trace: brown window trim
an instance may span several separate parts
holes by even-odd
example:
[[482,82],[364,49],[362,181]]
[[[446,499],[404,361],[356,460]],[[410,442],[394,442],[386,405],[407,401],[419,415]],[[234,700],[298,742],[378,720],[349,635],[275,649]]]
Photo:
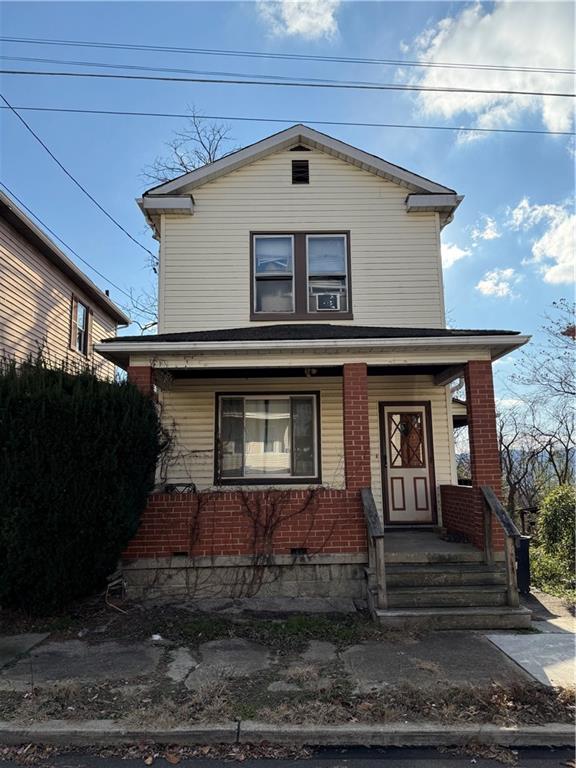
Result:
[[[231,392],[215,392],[214,448],[214,486],[254,486],[299,485],[306,486],[322,484],[322,465],[321,418],[321,394],[319,390],[301,391],[279,391],[259,390],[257,391]],[[270,395],[291,397],[308,396],[314,397],[316,414],[316,463],[317,473],[315,477],[308,477],[294,476],[283,478],[220,478],[219,436],[220,426],[220,400],[224,398],[265,397]]]
[[[310,321],[327,322],[332,318],[340,320],[353,320],[352,302],[351,251],[351,243],[350,230],[335,230],[278,231],[250,231],[250,320],[257,321]],[[346,237],[347,265],[347,311],[308,312],[308,296],[306,252],[306,239],[307,235],[340,235]],[[294,259],[293,270],[294,292],[294,311],[289,313],[281,312],[275,313],[255,311],[255,285],[254,240],[255,236],[266,236],[285,235],[294,237]]]

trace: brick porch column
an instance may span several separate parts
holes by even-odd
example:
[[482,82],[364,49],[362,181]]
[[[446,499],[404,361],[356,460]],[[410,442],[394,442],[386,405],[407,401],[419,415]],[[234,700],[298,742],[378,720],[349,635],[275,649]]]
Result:
[[154,393],[154,377],[153,368],[150,366],[128,366],[127,371],[128,380],[133,384],[146,396],[153,397]]
[[357,491],[364,487],[371,487],[369,421],[367,375],[367,365],[363,363],[343,364],[343,413],[345,470],[346,486],[348,490]]
[[491,486],[496,494],[500,499],[502,493],[500,464],[496,425],[496,416],[492,372],[492,366],[490,361],[469,361],[465,368],[466,397],[468,416],[472,484],[475,489],[484,484]]

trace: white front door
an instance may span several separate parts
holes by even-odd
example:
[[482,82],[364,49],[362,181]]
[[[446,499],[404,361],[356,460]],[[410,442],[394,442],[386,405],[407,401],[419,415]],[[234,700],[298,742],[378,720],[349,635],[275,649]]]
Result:
[[431,478],[431,462],[428,418],[425,405],[391,404],[383,404],[381,408],[381,428],[383,436],[383,476],[385,483],[384,493],[387,501],[386,521],[392,524],[431,524],[434,520]]

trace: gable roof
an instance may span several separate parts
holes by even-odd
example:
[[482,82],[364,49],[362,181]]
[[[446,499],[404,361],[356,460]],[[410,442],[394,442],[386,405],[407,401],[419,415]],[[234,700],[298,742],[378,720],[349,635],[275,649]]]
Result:
[[130,321],[127,315],[118,308],[105,293],[94,284],[64,253],[16,204],[8,195],[0,191],[0,218],[5,220],[16,230],[51,263],[85,293],[102,310],[117,323],[121,325],[128,325]]
[[411,193],[452,195],[456,194],[454,190],[426,178],[302,124],[297,124],[286,129],[172,180],[153,187],[145,192],[143,196],[176,195],[186,193],[199,186],[273,153],[299,145],[322,151],[407,188]]

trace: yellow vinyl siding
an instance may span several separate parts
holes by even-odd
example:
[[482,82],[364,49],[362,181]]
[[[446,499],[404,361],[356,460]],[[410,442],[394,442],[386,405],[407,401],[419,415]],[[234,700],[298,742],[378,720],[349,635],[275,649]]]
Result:
[[[212,487],[214,476],[214,450],[216,393],[220,392],[272,394],[282,392],[296,393],[300,391],[320,391],[320,416],[322,484],[337,488],[344,488],[344,461],[342,395],[342,381],[340,377],[314,377],[304,380],[296,378],[239,380],[221,379],[161,381],[162,390],[160,395],[163,423],[173,433],[174,444],[166,475],[162,479],[171,484],[194,484],[201,489]],[[430,401],[431,406],[436,485],[453,482],[453,459],[451,431],[451,417],[447,407],[446,387],[434,386],[432,376],[370,376],[368,381],[372,486],[378,508],[382,513],[382,499],[380,453],[379,401]]]
[[[250,325],[250,231],[350,231],[353,321],[340,321],[328,315],[321,317],[324,322],[352,322],[357,325],[372,325],[440,327],[444,326],[441,265],[437,214],[430,212],[408,214],[405,209],[407,189],[315,149],[311,152],[279,152],[193,190],[195,206],[193,216],[163,215],[160,280],[160,333],[242,326]],[[310,185],[291,185],[291,160],[301,158],[310,162]]]
[[111,378],[114,374],[114,365],[90,350],[88,358],[70,348],[71,304],[73,294],[92,311],[92,343],[114,335],[116,330],[115,322],[83,294],[81,290],[8,224],[0,218],[0,355],[7,355],[21,361],[43,349],[46,358],[55,363],[66,359],[72,362],[95,364],[100,375]]
[[219,379],[201,380],[175,380],[162,390],[160,397],[163,422],[168,429],[173,432],[174,442],[166,480],[170,484],[194,484],[200,489],[212,487],[214,479],[214,453],[216,393],[274,394],[279,393],[320,392],[320,424],[322,484],[341,489],[344,483],[342,396],[341,379],[337,377],[329,378],[312,377],[308,379],[285,378],[242,380]]
[[[388,377],[370,376],[368,382],[370,430],[372,488],[379,511],[383,509],[380,430],[379,419],[379,402],[419,402],[430,401],[432,426],[436,489],[440,484],[452,484],[454,456],[453,451],[451,413],[448,408],[446,387],[434,385],[432,376],[406,376]],[[437,499],[439,503],[439,494],[437,490]]]

